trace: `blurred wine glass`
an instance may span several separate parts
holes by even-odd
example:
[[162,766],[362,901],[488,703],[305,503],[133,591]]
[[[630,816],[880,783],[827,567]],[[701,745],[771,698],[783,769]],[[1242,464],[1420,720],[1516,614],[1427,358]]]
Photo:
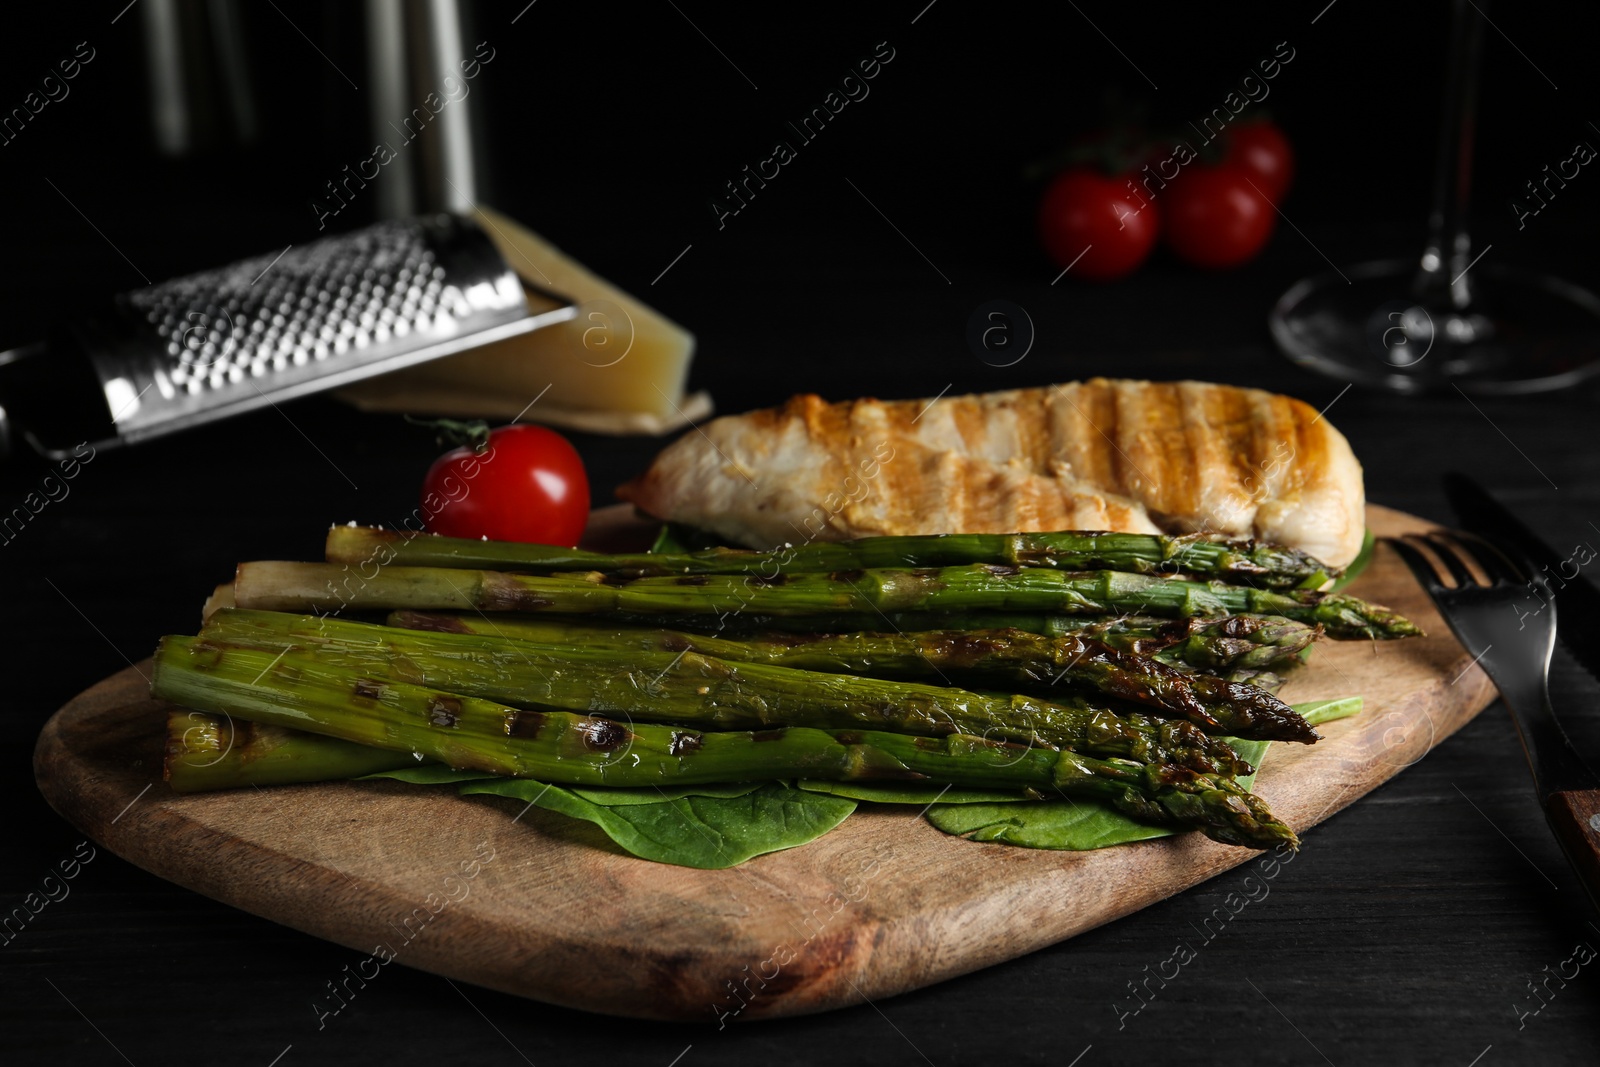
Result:
[[1488,247],[1475,254],[1467,227],[1479,64],[1485,15],[1471,0],[1452,0],[1450,51],[1427,244],[1419,260],[1389,260],[1363,263],[1299,281],[1280,298],[1268,319],[1275,341],[1291,360],[1318,373],[1372,387],[1408,394],[1454,386],[1467,393],[1505,394],[1540,392],[1566,386],[1600,371],[1600,298],[1569,281],[1527,269],[1478,262]]

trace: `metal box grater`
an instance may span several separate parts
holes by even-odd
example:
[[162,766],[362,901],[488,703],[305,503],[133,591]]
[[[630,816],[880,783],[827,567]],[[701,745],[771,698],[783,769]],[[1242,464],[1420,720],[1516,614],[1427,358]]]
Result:
[[[12,397],[88,376],[62,363],[86,360],[97,389],[104,411],[66,419],[96,446],[135,442],[447,355],[575,316],[572,302],[521,281],[476,223],[450,214],[387,222],[121,294],[103,312],[71,324],[47,341],[0,355],[0,369],[23,383],[13,390],[0,372],[1,423],[17,422],[39,451],[56,456],[74,443],[29,422],[26,400]],[[559,306],[531,314],[524,287]]]

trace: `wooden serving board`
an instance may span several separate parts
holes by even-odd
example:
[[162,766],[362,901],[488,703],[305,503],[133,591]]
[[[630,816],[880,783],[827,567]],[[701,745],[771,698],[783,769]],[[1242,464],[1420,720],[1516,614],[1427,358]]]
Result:
[[[79,695],[46,724],[34,760],[39,787],[56,810],[97,842],[151,872],[219,900],[364,953],[542,1001],[613,1014],[710,1022],[816,1012],[911,990],[1012,958],[1100,925],[1199,883],[1257,855],[1191,834],[1086,853],[1037,851],[946,836],[908,808],[865,805],[834,832],[806,846],[757,858],[736,869],[704,871],[647,862],[625,855],[592,825],[535,808],[520,816],[513,801],[390,782],[346,782],[177,796],[160,781],[164,706],[145,695],[147,665],[121,672]],[[1323,642],[1283,695],[1292,702],[1360,694],[1367,699],[1362,715],[1325,726],[1315,746],[1274,745],[1255,788],[1300,833],[1414,763],[1488,704],[1495,694],[1392,550],[1382,547],[1352,592],[1400,610],[1428,630],[1427,638],[1387,643]],[[1379,536],[1426,528],[1421,520],[1374,505],[1368,523]],[[597,512],[601,527],[626,521]]]

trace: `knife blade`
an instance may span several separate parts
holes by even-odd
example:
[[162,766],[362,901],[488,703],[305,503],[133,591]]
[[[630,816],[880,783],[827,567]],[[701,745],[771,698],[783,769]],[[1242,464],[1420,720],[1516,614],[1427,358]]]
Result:
[[[1493,542],[1502,542],[1522,552],[1545,579],[1546,586],[1552,591],[1563,625],[1557,626],[1557,636],[1580,663],[1595,677],[1600,680],[1600,591],[1580,571],[1582,566],[1596,558],[1595,550],[1585,543],[1577,547],[1588,551],[1563,554],[1552,548],[1482,487],[1463,474],[1453,472],[1445,475],[1443,482],[1446,495],[1463,527]],[[1538,602],[1530,586],[1530,611]]]

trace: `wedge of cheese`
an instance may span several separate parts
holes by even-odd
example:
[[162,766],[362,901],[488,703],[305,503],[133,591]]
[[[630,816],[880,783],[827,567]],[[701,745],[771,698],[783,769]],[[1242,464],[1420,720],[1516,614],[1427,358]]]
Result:
[[[477,222],[497,245],[510,267],[530,285],[565,295],[579,303],[577,318],[351,386],[339,394],[364,409],[511,418],[539,397],[523,418],[595,432],[664,432],[710,414],[710,397],[684,393],[695,342],[691,333],[597,275],[527,228],[482,206],[475,211]],[[530,307],[536,311],[551,306],[530,290]]]

